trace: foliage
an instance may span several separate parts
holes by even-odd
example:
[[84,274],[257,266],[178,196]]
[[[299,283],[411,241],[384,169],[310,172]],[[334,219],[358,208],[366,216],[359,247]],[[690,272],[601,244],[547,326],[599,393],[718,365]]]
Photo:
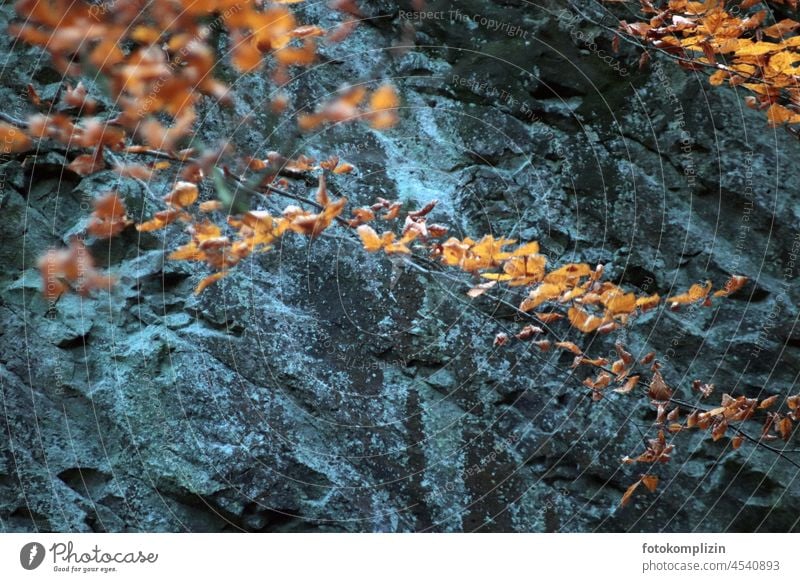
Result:
[[727,82],[730,86],[744,88],[749,94],[744,99],[748,107],[765,111],[769,124],[773,126],[800,124],[800,88],[797,83],[800,76],[800,22],[790,18],[777,19],[770,7],[787,7],[794,11],[798,8],[796,0],[742,0],[738,1],[708,0],[701,2],[685,0],[639,0],[642,21],[620,23],[620,31],[676,59],[680,66],[688,70],[710,72],[709,83],[716,87]]
[[[16,10],[24,22],[11,27],[18,38],[47,50],[55,66],[68,78],[96,72],[118,109],[103,112],[82,82],[67,86],[57,103],[44,103],[34,87],[29,87],[31,106],[42,110],[21,121],[5,117],[0,129],[7,151],[25,153],[42,139],[84,149],[68,166],[83,177],[111,166],[120,176],[143,182],[175,164],[181,168],[170,192],[163,199],[164,209],[134,227],[141,232],[159,231],[176,222],[184,225],[189,239],[169,254],[169,259],[204,263],[213,271],[195,286],[200,294],[252,254],[267,252],[284,236],[320,237],[336,224],[369,253],[383,253],[394,260],[472,276],[466,295],[476,302],[501,287],[524,292],[515,310],[529,322],[513,334],[503,332],[494,336],[495,347],[530,341],[541,351],[556,349],[573,355],[573,368],[590,371],[582,385],[596,402],[610,395],[638,394],[654,407],[657,437],[644,442],[645,450],[622,463],[643,463],[650,466],[622,497],[623,506],[641,485],[654,492],[659,482],[653,467],[669,460],[676,446],[666,437],[693,429],[709,431],[714,442],[731,432],[734,449],[746,439],[763,446],[773,438],[789,439],[800,416],[800,395],[786,399],[787,412],[769,412],[777,403],[777,396],[759,400],[723,395],[717,406],[709,408],[683,403],[664,379],[655,353],[638,360],[618,341],[615,361],[589,356],[579,345],[561,336],[552,326],[561,325],[586,334],[615,332],[651,309],[706,306],[744,288],[748,278],[735,274],[717,291],[709,280],[664,300],[658,295],[638,295],[604,278],[604,267],[574,262],[551,268],[536,242],[522,242],[488,235],[478,238],[447,237],[447,225],[427,222],[437,203],[405,212],[400,201],[379,198],[369,207],[348,208],[346,198],[330,194],[326,176],[351,172],[354,166],[334,156],[320,162],[303,155],[290,160],[273,151],[264,160],[233,151],[232,145],[183,147],[193,136],[198,104],[203,96],[229,106],[235,99],[228,87],[214,76],[219,58],[211,43],[213,29],[223,29],[231,50],[230,64],[243,74],[265,68],[276,82],[284,83],[291,69],[315,63],[317,42],[339,42],[355,28],[360,12],[352,0],[334,0],[329,6],[341,14],[341,24],[332,30],[298,22],[289,5],[297,1],[159,0],[148,3],[128,2],[105,5],[67,0],[18,0]],[[653,16],[648,23],[622,23],[621,30],[679,58],[683,66],[716,68],[711,82],[744,86],[754,93],[752,105],[767,108],[771,121],[793,123],[800,118],[792,103],[800,99],[794,88],[794,41],[781,38],[800,27],[784,21],[763,29],[764,16],[732,17],[719,3],[672,0],[661,6],[642,0],[642,12]],[[296,120],[303,131],[325,124],[362,121],[376,130],[388,130],[398,122],[399,96],[394,85],[379,82],[373,91],[362,85],[344,88],[335,98]],[[39,260],[45,298],[52,302],[71,290],[84,295],[113,285],[113,278],[98,272],[84,243],[75,238],[67,249],[51,249]],[[118,236],[133,224],[117,192],[99,193],[85,231],[100,240]],[[276,195],[293,200],[279,214],[251,208],[251,199]],[[313,201],[293,191],[288,178],[313,176],[319,181]],[[752,437],[741,427],[759,414],[765,419],[760,438]],[[274,111],[285,111],[288,97],[278,92],[271,101]],[[212,183],[218,198],[201,200],[200,184]],[[698,381],[692,387],[706,398],[714,392],[713,387]],[[134,164],[120,162],[117,154],[152,160]]]

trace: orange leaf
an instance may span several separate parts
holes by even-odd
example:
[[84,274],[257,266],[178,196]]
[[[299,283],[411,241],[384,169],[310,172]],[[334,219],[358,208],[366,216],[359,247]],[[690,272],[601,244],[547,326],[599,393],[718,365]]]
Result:
[[29,150],[32,145],[31,139],[19,128],[15,126],[4,122],[0,122],[0,142],[2,142],[2,146],[0,146],[0,150],[3,154],[18,153]]
[[672,395],[672,391],[665,382],[660,372],[657,369],[654,373],[649,387],[648,396],[654,400],[661,401],[668,401]]
[[382,239],[377,234],[373,228],[367,225],[361,225],[356,230],[361,239],[365,249],[369,252],[375,252],[381,249],[383,245]]
[[568,317],[571,324],[576,328],[585,333],[591,332],[597,329],[604,321],[600,318],[589,314],[580,308],[574,307],[570,307],[568,311]]
[[702,300],[706,298],[711,288],[711,282],[707,281],[704,285],[697,284],[693,284],[690,288],[688,292],[668,298],[667,301],[673,306],[681,304],[693,303]]
[[582,351],[575,343],[567,341],[561,341],[563,342],[558,342],[554,345],[563,350],[571,352],[577,355],[581,355]]
[[609,314],[614,315],[622,313],[630,313],[636,308],[636,298],[634,293],[629,293],[625,294],[618,290],[614,290],[609,293],[603,293],[603,302]]
[[659,479],[657,475],[646,474],[648,475],[643,475],[641,479],[642,483],[651,493],[655,492],[658,485]]
[[764,409],[772,407],[778,399],[778,395],[773,395],[761,401],[758,407],[760,409]]
[[720,297],[729,295],[741,289],[747,282],[748,278],[744,276],[733,275],[725,284],[723,289],[716,291],[714,294],[715,297]]
[[229,271],[220,271],[206,277],[198,283],[194,291],[194,295],[199,295],[205,288],[229,274]]
[[627,488],[620,502],[620,506],[624,507],[629,503],[634,493],[639,486],[643,481],[640,479]]
[[526,312],[534,309],[546,301],[557,298],[562,293],[562,287],[559,285],[551,283],[542,283],[535,288],[530,292],[529,297],[522,301],[519,309]]
[[94,154],[84,154],[77,157],[67,166],[70,170],[81,176],[86,176],[99,171],[105,167],[105,162],[103,158],[103,146],[99,146]]
[[94,201],[94,210],[87,226],[87,232],[93,236],[100,238],[110,238],[117,235],[132,222],[127,217],[124,203],[114,191],[104,196],[99,198]]
[[370,124],[373,128],[381,130],[391,128],[398,122],[398,118],[396,110],[399,105],[399,98],[396,90],[394,86],[390,84],[384,84],[373,92],[370,98],[368,110],[369,112]]

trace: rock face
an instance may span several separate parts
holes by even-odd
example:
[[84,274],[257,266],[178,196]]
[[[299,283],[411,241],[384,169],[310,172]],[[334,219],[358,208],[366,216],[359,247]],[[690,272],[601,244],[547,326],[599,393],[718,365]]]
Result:
[[[63,298],[50,311],[40,292],[35,257],[83,228],[90,197],[116,187],[137,220],[159,208],[155,198],[169,190],[170,172],[146,189],[107,171],[82,179],[60,167],[76,154],[56,148],[3,159],[0,234],[0,531],[798,531],[798,468],[768,451],[747,445],[733,452],[727,438],[713,444],[707,434],[679,435],[673,462],[659,467],[660,488],[619,509],[620,494],[641,472],[619,460],[641,450],[642,433],[653,435],[653,411],[640,399],[613,396],[592,404],[565,354],[533,352],[526,344],[492,348],[494,334],[520,326],[504,306],[465,297],[467,285],[397,266],[361,251],[342,231],[312,242],[295,238],[252,260],[198,297],[191,294],[204,268],[164,260],[163,247],[173,248],[185,238],[179,227],[151,235],[129,230],[111,243],[92,243],[92,252],[120,281],[111,295]],[[388,1],[363,3],[369,20],[343,43],[322,48],[321,65],[290,83],[294,108],[312,107],[343,83],[393,77],[403,96],[402,121],[385,134],[354,123],[301,135],[289,120],[269,115],[265,100],[274,89],[264,73],[229,79],[238,97],[232,110],[208,105],[198,134],[207,143],[223,137],[261,158],[270,150],[324,157],[334,153],[358,167],[356,175],[335,177],[331,186],[357,206],[383,196],[416,205],[439,199],[434,218],[459,235],[495,234],[539,241],[552,262],[604,263],[610,275],[643,292],[666,294],[706,278],[721,284],[732,272],[749,276],[755,283],[717,308],[651,313],[634,322],[621,337],[638,356],[654,348],[663,354],[665,379],[685,390],[695,377],[715,384],[719,394],[796,394],[800,332],[797,327],[800,188],[797,139],[771,128],[729,88],[710,89],[704,79],[657,58],[641,73],[633,47],[613,55],[600,13],[567,14],[557,1],[542,8],[515,1],[470,0],[429,5],[436,16],[420,19]],[[34,49],[4,43],[2,97],[7,113],[24,116],[27,83],[53,94],[61,80]],[[570,334],[598,356],[611,349],[613,339]],[[334,22],[322,3],[301,9],[309,22]],[[389,50],[411,34],[417,46],[409,51]],[[12,9],[0,7],[5,27]]]

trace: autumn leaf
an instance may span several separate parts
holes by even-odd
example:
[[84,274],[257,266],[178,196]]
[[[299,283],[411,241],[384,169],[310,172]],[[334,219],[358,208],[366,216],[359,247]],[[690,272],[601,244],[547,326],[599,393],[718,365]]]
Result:
[[383,247],[381,236],[380,238],[373,228],[367,225],[361,225],[356,230],[362,241],[364,248],[369,252],[377,252]]
[[653,295],[636,299],[635,306],[640,309],[644,312],[657,307],[660,301],[660,296],[657,294],[653,294]]
[[0,151],[5,154],[23,152],[32,148],[32,142],[29,136],[24,133],[22,129],[5,122],[0,122],[0,144],[1,142]]
[[602,295],[602,301],[606,308],[607,313],[610,315],[616,315],[622,313],[626,314],[632,312],[636,307],[636,297],[634,293],[623,293],[618,290],[612,290]]
[[559,297],[562,291],[561,286],[551,283],[542,283],[532,290],[529,295],[520,305],[520,310],[526,312],[534,309],[546,301],[555,299]]
[[760,409],[766,409],[772,407],[776,403],[778,399],[778,395],[773,395],[761,401],[758,407]]
[[784,441],[788,441],[791,435],[793,428],[793,423],[791,418],[787,415],[782,418],[776,422],[776,429],[779,434]]
[[581,355],[582,351],[575,343],[568,341],[555,342],[555,346],[563,350],[571,352],[577,355]]
[[514,336],[518,339],[523,340],[528,340],[536,335],[544,333],[544,330],[536,326],[528,324],[522,328],[519,333]]
[[94,260],[82,241],[73,237],[68,248],[64,249],[52,249],[39,258],[38,265],[42,279],[42,292],[46,300],[52,302],[68,291],[73,290],[83,296],[87,296],[93,291],[98,289],[109,290],[115,281],[113,277],[107,275],[103,275],[96,270]]
[[473,287],[468,291],[467,295],[472,298],[475,298],[482,295],[497,284],[497,281],[487,281],[487,282],[479,284]]
[[198,187],[191,182],[179,181],[174,186],[172,190],[163,198],[167,205],[177,208],[186,208],[195,202],[198,197]]
[[90,217],[87,227],[87,232],[93,236],[103,239],[110,238],[116,236],[132,223],[126,215],[126,211],[125,206],[121,198],[113,191],[94,200],[94,210]]
[[727,296],[741,289],[748,282],[748,278],[744,276],[734,275],[725,283],[724,288],[715,292],[713,296],[718,297]]
[[145,222],[137,225],[136,229],[141,232],[149,232],[162,229],[179,219],[184,220],[189,220],[191,217],[179,208],[171,208],[167,210],[156,212],[151,220]]
[[627,488],[621,499],[620,504],[623,507],[627,506],[638,487],[643,483],[641,479],[635,482]]
[[210,285],[221,279],[229,274],[229,271],[220,271],[206,277],[199,282],[194,291],[194,295],[199,295],[205,289]]
[[370,124],[373,128],[381,130],[389,129],[398,123],[397,108],[400,102],[395,87],[390,84],[384,84],[374,91],[370,98],[369,103],[368,112]]
[[602,318],[591,315],[579,308],[575,307],[570,307],[568,311],[568,318],[573,327],[585,333],[588,333],[596,330],[603,322]]
[[67,167],[72,171],[79,175],[84,177],[97,172],[105,168],[105,162],[103,158],[103,148],[101,144],[93,154],[83,154],[76,157]]
[[636,375],[634,376],[630,376],[626,381],[623,386],[613,391],[622,394],[627,394],[631,392],[635,388],[639,381],[640,376]]
[[649,386],[648,395],[651,399],[658,401],[668,401],[672,396],[672,391],[665,382],[660,372],[657,369],[653,374],[651,382]]
[[648,474],[641,477],[642,484],[653,494],[656,490],[659,482],[659,478],[655,475]]
[[710,281],[707,281],[704,285],[697,284],[693,284],[687,292],[676,296],[669,297],[667,300],[672,306],[683,304],[694,303],[706,299],[710,290],[712,285]]

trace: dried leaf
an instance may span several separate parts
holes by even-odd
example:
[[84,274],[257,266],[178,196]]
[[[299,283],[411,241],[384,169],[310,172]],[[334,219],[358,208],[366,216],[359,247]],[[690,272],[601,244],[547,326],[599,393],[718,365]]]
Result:
[[647,488],[649,492],[654,493],[657,488],[659,480],[658,476],[650,474],[642,475],[641,481],[643,485]]
[[620,504],[623,507],[627,506],[637,488],[642,484],[642,480],[640,479],[628,487],[621,499]]
[[0,150],[3,154],[18,153],[31,149],[32,145],[31,139],[20,128],[5,122],[0,122]]
[[648,396],[652,399],[658,401],[668,401],[672,396],[672,390],[668,387],[659,371],[655,371],[649,386]]
[[631,392],[635,388],[638,383],[640,376],[636,375],[637,376],[632,376],[628,378],[624,385],[620,388],[613,390],[616,392],[622,394],[626,394]]
[[575,343],[568,341],[563,341],[559,342],[555,342],[555,346],[563,350],[568,351],[577,355],[581,355],[582,351]]

